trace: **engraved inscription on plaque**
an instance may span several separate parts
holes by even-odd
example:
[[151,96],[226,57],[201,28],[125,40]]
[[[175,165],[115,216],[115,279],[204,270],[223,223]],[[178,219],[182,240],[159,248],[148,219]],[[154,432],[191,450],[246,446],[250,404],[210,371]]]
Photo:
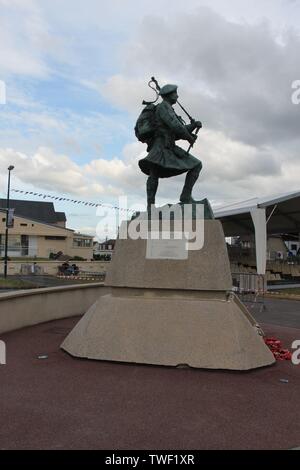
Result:
[[184,260],[188,259],[187,241],[185,238],[177,239],[160,239],[150,238],[147,240],[146,253],[146,259],[165,259]]

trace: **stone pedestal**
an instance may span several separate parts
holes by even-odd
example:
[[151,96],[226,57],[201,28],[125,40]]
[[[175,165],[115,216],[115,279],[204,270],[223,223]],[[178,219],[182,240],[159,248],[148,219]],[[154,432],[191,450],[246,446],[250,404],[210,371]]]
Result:
[[205,220],[204,246],[200,250],[178,253],[179,260],[165,239],[167,249],[151,251],[151,241],[145,240],[118,239],[106,282],[111,289],[110,293],[101,297],[84,315],[62,344],[62,348],[74,356],[95,359],[171,366],[186,365],[199,368],[247,370],[272,364],[275,360],[270,350],[266,347],[257,324],[245,307],[231,291],[232,283],[226,245],[221,223],[215,220]]

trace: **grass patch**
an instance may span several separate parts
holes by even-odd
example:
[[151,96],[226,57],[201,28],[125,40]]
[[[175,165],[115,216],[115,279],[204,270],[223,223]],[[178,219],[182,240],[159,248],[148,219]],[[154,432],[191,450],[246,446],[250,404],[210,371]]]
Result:
[[18,262],[20,261],[24,263],[25,264],[30,264],[34,262],[43,261],[53,261],[48,259],[50,258],[37,258],[19,257],[9,257],[9,261],[12,262]]
[[12,288],[15,289],[27,289],[40,287],[31,282],[15,279],[4,278],[0,278],[0,289]]
[[279,289],[278,288],[278,292],[280,292],[280,294],[289,294],[300,295],[300,288],[298,287],[296,288]]

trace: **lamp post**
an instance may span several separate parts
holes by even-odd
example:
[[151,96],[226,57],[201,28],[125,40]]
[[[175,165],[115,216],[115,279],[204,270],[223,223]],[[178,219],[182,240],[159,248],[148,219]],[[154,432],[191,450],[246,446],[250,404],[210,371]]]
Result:
[[4,264],[4,276],[6,279],[7,275],[7,264],[8,258],[7,254],[8,250],[8,218],[9,214],[10,194],[10,173],[14,168],[13,164],[8,167],[8,184],[7,191],[6,218],[6,222],[5,241],[5,245]]

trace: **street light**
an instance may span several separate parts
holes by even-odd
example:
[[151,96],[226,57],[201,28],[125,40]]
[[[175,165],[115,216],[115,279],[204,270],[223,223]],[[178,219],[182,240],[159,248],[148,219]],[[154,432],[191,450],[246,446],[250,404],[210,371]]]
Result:
[[6,279],[7,275],[7,264],[8,258],[7,254],[8,250],[8,227],[9,229],[8,221],[9,213],[10,193],[10,173],[14,168],[13,164],[8,167],[8,184],[7,191],[6,218],[6,222],[5,241],[5,245],[4,264],[4,276]]

